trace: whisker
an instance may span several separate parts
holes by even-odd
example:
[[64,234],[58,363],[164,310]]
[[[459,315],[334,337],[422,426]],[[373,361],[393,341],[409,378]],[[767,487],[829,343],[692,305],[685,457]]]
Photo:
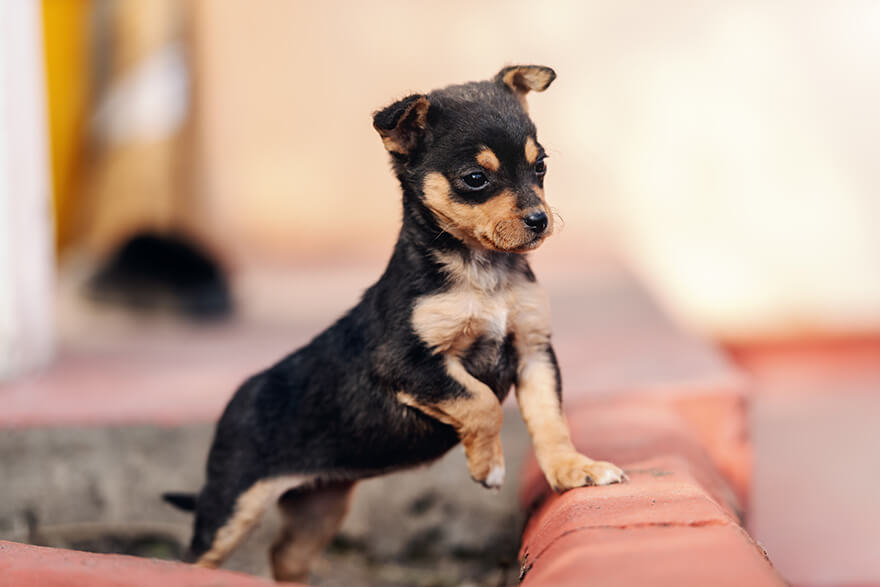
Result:
[[560,231],[565,229],[565,220],[556,208],[551,207],[551,213],[558,223]]

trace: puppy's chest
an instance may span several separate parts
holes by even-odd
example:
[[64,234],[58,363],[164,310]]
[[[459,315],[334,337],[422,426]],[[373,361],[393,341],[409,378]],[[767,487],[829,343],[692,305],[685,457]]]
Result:
[[536,284],[523,284],[516,281],[506,281],[496,282],[493,287],[482,287],[480,283],[464,279],[455,282],[447,290],[419,298],[414,307],[412,317],[413,328],[424,343],[436,353],[463,354],[477,342],[501,344],[510,333],[516,334],[522,323],[523,298],[529,298],[522,294]]
[[455,287],[449,291],[419,298],[413,311],[412,322],[415,331],[426,345],[436,352],[462,352],[469,348],[477,339],[483,339],[501,342],[510,330],[512,316],[515,304],[510,291],[486,292],[466,287]]

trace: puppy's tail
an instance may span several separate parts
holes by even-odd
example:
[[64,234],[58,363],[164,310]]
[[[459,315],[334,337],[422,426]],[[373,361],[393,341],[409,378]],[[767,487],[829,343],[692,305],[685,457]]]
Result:
[[197,498],[197,494],[191,493],[186,493],[170,492],[162,494],[162,499],[173,506],[183,511],[190,512],[194,512],[196,508]]

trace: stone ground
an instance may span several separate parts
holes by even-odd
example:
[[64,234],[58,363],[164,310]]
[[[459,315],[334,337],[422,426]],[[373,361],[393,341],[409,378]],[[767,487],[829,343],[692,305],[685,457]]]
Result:
[[[120,552],[160,558],[177,558],[189,535],[190,516],[172,509],[158,498],[164,490],[190,490],[199,486],[212,429],[211,425],[188,425],[177,427],[136,426],[107,428],[36,428],[0,430],[0,470],[4,471],[3,499],[0,503],[0,539],[101,552]],[[522,521],[515,485],[529,441],[519,414],[508,408],[503,437],[507,458],[508,482],[497,495],[473,483],[468,476],[463,453],[459,447],[433,465],[362,482],[356,490],[351,509],[340,535],[316,564],[313,584],[326,586],[373,585],[382,586],[515,585],[519,571],[516,560]],[[258,530],[234,555],[226,567],[268,577],[267,548],[278,528],[274,512],[270,512]]]

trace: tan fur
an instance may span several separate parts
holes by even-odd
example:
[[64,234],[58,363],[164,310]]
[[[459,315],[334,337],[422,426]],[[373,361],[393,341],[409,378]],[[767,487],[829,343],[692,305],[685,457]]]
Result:
[[211,548],[199,558],[195,565],[200,567],[215,568],[222,564],[228,556],[244,539],[262,518],[268,502],[275,498],[288,489],[305,483],[309,479],[302,477],[285,477],[273,479],[263,480],[256,483],[238,497],[233,513],[227,521],[216,533]]
[[465,286],[474,290],[484,292],[493,292],[499,289],[508,287],[511,283],[512,275],[505,269],[500,269],[493,264],[488,254],[478,251],[472,251],[469,259],[465,260],[461,255],[439,251],[434,252],[435,259],[443,266],[448,280],[457,285]]
[[507,332],[508,304],[506,296],[466,286],[455,286],[446,292],[421,298],[416,304],[412,316],[412,323],[417,333],[427,346],[439,353],[451,353],[457,355],[471,346],[479,337],[487,335],[495,339],[503,338]]
[[423,297],[417,301],[412,317],[413,328],[420,337],[435,353],[444,355],[447,374],[465,388],[471,395],[431,405],[423,404],[410,395],[402,392],[398,395],[400,401],[454,427],[462,440],[472,477],[483,482],[493,469],[503,470],[503,453],[499,436],[503,417],[500,403],[490,388],[467,371],[460,361],[460,354],[473,344],[476,339],[483,336],[501,340],[507,333],[511,300],[510,274],[494,267],[477,252],[468,263],[458,255],[436,253],[436,258],[445,267],[450,283],[449,288],[442,293]]
[[553,80],[553,76],[548,70],[541,68],[524,66],[512,69],[504,74],[502,81],[513,90],[524,110],[528,113],[528,105],[526,99],[526,94],[530,91],[543,91]]
[[435,353],[451,353],[455,356],[470,347],[476,339],[484,336],[497,340],[503,339],[510,330],[510,315],[513,308],[519,304],[516,298],[519,288],[514,286],[525,278],[493,266],[488,259],[475,252],[468,262],[458,255],[437,252],[434,257],[444,267],[450,286],[443,292],[419,298],[416,302],[411,319],[414,330]]
[[495,153],[490,148],[486,147],[477,154],[476,161],[487,170],[495,172],[500,168],[500,162]]
[[526,141],[524,151],[526,159],[528,163],[533,164],[537,161],[539,150],[533,138],[529,136]]
[[561,491],[585,485],[602,485],[619,482],[625,477],[624,473],[611,463],[594,461],[578,453],[573,445],[556,390],[556,379],[555,370],[545,350],[550,338],[550,323],[549,304],[543,291],[537,284],[525,282],[517,285],[515,295],[518,303],[512,316],[515,341],[520,363],[516,393],[521,412],[533,442],[537,460],[549,483],[555,490]]
[[552,81],[552,74],[548,70],[541,68],[524,66],[509,70],[503,77],[502,81],[517,93],[526,93],[529,91],[543,91]]
[[404,392],[398,392],[398,399],[402,404],[415,408],[440,421],[453,427],[458,434],[464,447],[470,474],[474,479],[482,482],[487,479],[494,468],[503,470],[504,462],[500,434],[503,418],[503,412],[499,401],[490,388],[471,375],[457,358],[447,355],[446,362],[446,372],[469,392],[469,396],[428,404],[420,402],[413,396]]
[[[521,276],[497,269],[477,254],[467,263],[458,255],[437,253],[437,260],[445,266],[451,285],[442,293],[423,297],[417,301],[412,317],[413,328],[420,337],[435,353],[444,355],[447,374],[471,393],[470,397],[432,405],[424,405],[405,393],[399,395],[400,401],[456,428],[465,448],[471,474],[475,479],[484,480],[493,467],[503,467],[503,456],[499,435],[502,419],[502,412],[499,401],[490,388],[470,374],[460,362],[459,356],[479,338],[484,336],[497,340],[503,339],[510,331],[510,313],[518,305],[516,294],[521,290],[515,283],[526,280]],[[527,301],[526,312],[532,312]]]
[[396,139],[389,136],[382,136],[381,139],[386,150],[390,152],[401,154],[405,155],[407,151],[405,151],[401,145]]
[[472,205],[454,201],[451,197],[451,187],[448,180],[439,172],[433,172],[426,175],[423,186],[426,205],[434,214],[443,230],[470,245],[501,251],[523,251],[537,247],[550,232],[546,232],[539,239],[522,223],[521,212],[517,210],[515,195],[509,191],[503,191],[482,204]]
[[283,519],[281,531],[270,552],[274,579],[278,581],[288,581],[305,583],[308,579],[311,563],[326,546],[337,532],[349,508],[353,484],[341,483],[299,493],[292,492],[282,496],[278,503]]

